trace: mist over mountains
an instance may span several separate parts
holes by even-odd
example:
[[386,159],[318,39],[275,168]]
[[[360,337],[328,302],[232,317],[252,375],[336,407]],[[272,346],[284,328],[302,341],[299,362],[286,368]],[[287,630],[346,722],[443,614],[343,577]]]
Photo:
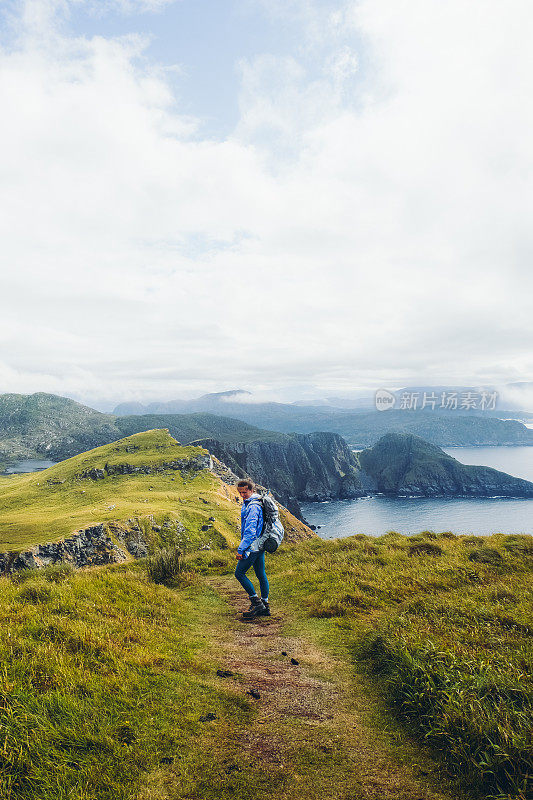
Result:
[[[173,437],[183,443],[208,438],[224,442],[280,441],[287,434],[307,434],[319,431],[342,436],[352,447],[359,449],[371,446],[383,435],[389,432],[411,433],[439,446],[500,445],[533,445],[533,431],[517,420],[502,420],[494,416],[455,413],[441,414],[431,410],[417,411],[394,410],[383,412],[357,411],[327,407],[298,406],[289,404],[253,402],[246,393],[232,393],[206,395],[197,400],[164,405],[165,412],[140,414],[144,407],[136,407],[138,412],[125,415],[102,413],[64,397],[43,393],[28,395],[8,394],[0,395],[0,461],[5,462],[23,458],[48,458],[62,460],[84,451],[136,433],[157,428],[167,428]],[[123,405],[115,411],[132,409]],[[182,409],[179,413],[169,413],[171,409]]]
[[[256,401],[252,394],[239,390],[209,394],[193,400],[150,404],[146,406],[136,403],[122,403],[113,411],[117,416],[152,414],[166,415],[204,412],[233,418],[263,429],[283,432],[310,433],[316,431],[326,431],[343,436],[350,445],[359,448],[369,446],[385,433],[393,431],[415,434],[439,446],[502,445],[533,444],[533,433],[519,421],[499,418],[500,412],[503,417],[516,416],[512,410],[479,412],[456,410],[441,411],[437,409],[394,409],[384,412],[377,412],[375,407],[354,409],[329,406],[306,406],[295,404]],[[520,414],[526,419],[528,414]],[[419,387],[416,391],[425,391]]]

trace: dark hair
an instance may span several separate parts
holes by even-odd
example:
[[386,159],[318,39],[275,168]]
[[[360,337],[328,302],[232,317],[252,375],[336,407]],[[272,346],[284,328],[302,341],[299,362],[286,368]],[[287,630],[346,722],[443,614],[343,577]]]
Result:
[[254,487],[253,482],[248,479],[242,479],[244,480],[240,480],[237,484],[237,487],[246,487],[251,491],[253,491]]

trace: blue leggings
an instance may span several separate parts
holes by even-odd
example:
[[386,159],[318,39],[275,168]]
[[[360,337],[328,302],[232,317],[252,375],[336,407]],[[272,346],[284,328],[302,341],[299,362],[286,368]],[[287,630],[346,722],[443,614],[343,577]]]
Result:
[[262,599],[268,599],[269,585],[265,570],[265,553],[264,552],[251,552],[248,557],[239,561],[235,571],[235,576],[245,590],[252,598],[256,593],[252,583],[245,573],[249,568],[253,566],[255,574],[259,581]]

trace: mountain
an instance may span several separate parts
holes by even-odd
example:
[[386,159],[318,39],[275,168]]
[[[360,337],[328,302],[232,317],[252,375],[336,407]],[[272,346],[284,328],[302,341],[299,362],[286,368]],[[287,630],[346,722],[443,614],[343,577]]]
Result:
[[[339,434],[355,447],[360,448],[368,447],[389,431],[412,433],[441,446],[506,445],[533,444],[533,431],[514,419],[502,420],[496,416],[499,412],[492,411],[483,414],[464,411],[412,410],[395,409],[383,412],[324,406],[307,406],[278,403],[251,403],[249,394],[237,391],[206,395],[195,400],[163,404],[153,404],[142,409],[167,413],[171,409],[184,413],[203,412],[231,417],[260,428],[289,433],[308,433],[316,431],[325,431]],[[130,415],[140,413],[129,404],[123,404],[115,409],[115,413],[122,414],[127,410]],[[513,417],[513,412],[500,412]]]
[[239,420],[208,413],[193,413],[191,414],[151,414],[140,416],[119,417],[115,419],[115,426],[123,436],[154,428],[167,428],[173,437],[184,444],[204,438],[214,438],[218,440],[227,442],[270,441],[283,441],[287,435],[274,431],[263,430]]
[[373,447],[362,451],[358,456],[361,468],[373,482],[376,490],[391,495],[412,495],[432,497],[444,496],[465,497],[486,497],[495,496],[518,497],[533,497],[533,483],[485,466],[463,465],[438,447],[416,436],[409,434],[389,433],[381,438]]
[[0,462],[7,463],[14,460],[28,458],[47,458],[60,461],[90,449],[142,431],[166,427],[176,439],[185,444],[196,439],[212,437],[225,441],[273,440],[283,438],[283,434],[261,430],[241,421],[221,416],[200,413],[180,415],[153,415],[122,417],[102,413],[67,398],[45,393],[38,393],[30,395],[8,394],[0,395]]
[[221,404],[230,403],[245,403],[254,397],[250,392],[238,389],[214,393],[209,393],[190,401],[182,400],[177,400],[165,402],[155,402],[145,405],[135,402],[126,402],[118,405],[113,411],[114,415],[123,416],[135,414],[175,414],[198,411],[209,411],[214,408],[219,408]]
[[65,458],[120,437],[120,433],[114,424],[114,415],[101,413],[67,398],[45,393],[37,393],[31,395],[9,394],[0,395],[0,461],[21,458]]

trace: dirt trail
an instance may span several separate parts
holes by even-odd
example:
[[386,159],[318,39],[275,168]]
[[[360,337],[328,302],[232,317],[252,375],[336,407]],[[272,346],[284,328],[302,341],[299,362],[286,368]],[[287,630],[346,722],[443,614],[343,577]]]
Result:
[[[457,800],[458,796],[450,794],[436,764],[386,716],[381,718],[372,705],[374,701],[347,661],[321,649],[309,639],[285,635],[281,617],[260,618],[250,623],[240,621],[240,613],[249,606],[233,579],[209,579],[209,585],[228,602],[227,628],[213,630],[219,663],[235,675],[224,679],[231,686],[242,691],[256,690],[261,696],[253,701],[258,713],[252,724],[239,734],[237,744],[247,763],[253,763],[273,776],[283,772],[283,797],[330,800]],[[292,665],[291,657],[300,663]]]

